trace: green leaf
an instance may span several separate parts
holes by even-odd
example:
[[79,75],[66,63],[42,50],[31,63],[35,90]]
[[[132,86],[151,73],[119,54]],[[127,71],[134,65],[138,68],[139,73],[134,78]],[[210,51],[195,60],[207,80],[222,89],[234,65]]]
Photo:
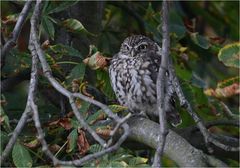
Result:
[[230,78],[223,80],[225,81],[218,82],[217,87],[218,88],[223,88],[231,85],[235,83],[239,83],[240,79],[240,77],[238,76]]
[[68,141],[68,146],[66,152],[69,153],[73,151],[76,147],[78,135],[77,129],[73,129],[69,135],[68,138],[69,143]]
[[83,58],[80,52],[74,48],[73,47],[61,44],[58,44],[50,46],[49,47],[48,51],[50,52],[50,51],[56,54],[58,54],[62,56],[62,55],[66,55],[74,57],[78,57]]
[[183,80],[188,81],[190,80],[192,76],[192,72],[191,71],[186,69],[183,63],[179,64],[176,64],[175,67],[176,73],[179,78]]
[[208,40],[203,36],[202,36],[197,33],[191,33],[191,38],[195,44],[204,49],[208,49],[210,46],[210,44]]
[[25,147],[17,142],[14,146],[12,152],[12,156],[14,164],[17,167],[32,167],[33,162],[29,152]]
[[103,150],[103,147],[102,146],[98,144],[93,144],[95,145],[91,145],[89,149],[90,154],[91,153],[95,153],[99,152]]
[[64,10],[77,3],[79,2],[77,1],[51,1],[47,8],[46,9],[46,13],[49,14],[60,12]]
[[69,75],[67,77],[67,83],[71,83],[73,79],[78,79],[80,83],[84,78],[86,65],[82,63],[80,63],[74,67],[71,71]]
[[140,164],[144,164],[149,160],[147,158],[139,157],[135,157],[133,158],[129,161],[129,165],[131,166],[142,165]]
[[218,59],[223,62],[224,65],[231,67],[240,68],[240,43],[238,42],[239,43],[235,43],[229,44],[225,46],[219,51],[218,55]]
[[46,16],[43,16],[42,19],[42,25],[45,31],[49,36],[53,41],[54,39],[55,29],[53,24],[51,20]]
[[85,33],[90,35],[95,36],[95,35],[87,31],[80,21],[76,20],[78,19],[71,19],[73,18],[65,20],[60,23],[63,27],[67,29],[67,31],[78,34],[79,33]]
[[174,10],[170,10],[169,18],[170,26],[169,24],[170,33],[174,33],[177,37],[177,38],[181,39],[180,38],[184,37],[185,33],[186,33],[186,29],[183,22],[181,17],[180,17],[179,13],[178,13]]
[[[105,112],[101,109],[102,110],[99,110],[92,115],[88,117],[87,122],[87,123],[91,125],[97,120],[100,118],[101,119],[105,118],[106,116]],[[110,105],[108,106],[110,110],[114,113],[118,113],[119,112],[127,109],[128,108],[120,105]]]
[[5,132],[1,130],[0,131],[0,135],[1,139],[0,144],[0,153],[2,156],[2,152],[4,148],[3,147],[5,143],[9,140],[9,138],[6,132]]
[[101,91],[110,99],[114,99],[115,97],[115,93],[114,93],[112,88],[111,85],[109,75],[106,71],[102,70],[98,70],[96,71],[97,75],[97,80],[101,83],[102,83],[100,87]]

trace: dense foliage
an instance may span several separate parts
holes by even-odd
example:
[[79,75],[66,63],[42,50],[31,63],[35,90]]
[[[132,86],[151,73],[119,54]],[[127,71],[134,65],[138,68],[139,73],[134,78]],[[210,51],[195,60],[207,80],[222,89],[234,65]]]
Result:
[[[240,91],[238,71],[240,66],[239,61],[240,57],[239,28],[239,1],[226,2],[220,1],[182,2],[171,2],[170,19],[171,57],[185,94],[196,112],[206,121],[212,121],[232,117],[226,110],[226,106],[235,115],[239,115],[239,103],[238,96]],[[72,7],[82,3],[67,1],[45,1],[42,12],[40,32],[41,32],[42,47],[45,51],[48,62],[51,66],[54,75],[63,86],[71,91],[78,92],[98,100],[108,105],[116,113],[123,112],[126,108],[118,105],[110,85],[107,69],[109,60],[118,50],[123,39],[132,34],[146,34],[161,45],[161,2],[105,2],[104,10],[101,25],[102,29],[97,32],[91,32],[81,20],[66,16],[62,18],[58,17],[59,12],[63,16]],[[41,77],[39,81],[38,103],[41,121],[44,129],[46,138],[52,151],[60,158],[70,160],[101,149],[99,145],[89,143],[88,137],[71,112],[68,104],[61,105],[64,98],[54,91],[45,78]],[[29,32],[31,11],[19,37],[17,47],[13,48],[6,57],[4,66],[1,70],[1,80],[18,77],[22,79],[8,85],[12,87],[1,91],[1,114],[0,118],[1,130],[1,152],[8,141],[9,135],[14,129],[19,118],[25,108],[31,63],[31,55],[27,48]],[[4,165],[9,166],[25,167],[49,165],[49,161],[41,151],[41,147],[36,137],[36,131],[32,122],[30,120],[14,146],[10,157]],[[121,167],[128,166],[147,166],[150,161],[149,156],[154,151],[138,150],[121,148],[116,152],[105,156],[84,166],[117,166]],[[1,2],[1,46],[10,36],[24,3],[20,1]],[[103,120],[107,117],[102,111],[83,101],[76,100],[77,106],[87,121],[100,135],[108,137],[112,126],[99,124],[99,120]],[[70,37],[89,39],[91,46],[74,47],[78,44],[61,44],[57,39],[61,36],[58,32],[61,28],[72,36]],[[238,137],[238,129],[226,126],[212,127],[211,131],[217,133],[227,133]],[[183,121],[179,128],[184,128],[195,124],[193,120],[182,108],[178,107]],[[165,157],[163,166],[176,166],[174,162]],[[236,161],[222,158],[228,165],[235,166],[240,164]],[[88,16],[87,20],[91,20],[91,16]]]

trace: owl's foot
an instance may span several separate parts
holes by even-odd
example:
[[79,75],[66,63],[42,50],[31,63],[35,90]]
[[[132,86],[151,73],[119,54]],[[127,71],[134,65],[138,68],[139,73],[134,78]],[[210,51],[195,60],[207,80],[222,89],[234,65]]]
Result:
[[149,118],[145,112],[141,111],[140,113],[132,113],[132,117],[139,117],[148,118],[149,120]]

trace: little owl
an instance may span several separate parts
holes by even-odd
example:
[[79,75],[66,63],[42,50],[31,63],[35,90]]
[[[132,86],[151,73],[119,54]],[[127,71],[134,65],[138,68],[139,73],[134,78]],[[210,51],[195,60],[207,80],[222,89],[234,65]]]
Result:
[[[158,73],[159,68],[161,61],[161,48],[153,41],[147,37],[140,35],[134,35],[125,39],[122,44],[119,52],[114,56],[110,63],[109,72],[110,74],[111,84],[118,100],[121,105],[126,106],[131,113],[137,113],[146,115],[152,118],[158,117],[157,104],[156,88],[156,84]],[[174,126],[178,125],[181,121],[179,114],[175,111],[175,93],[173,92],[170,97],[167,101],[166,110],[167,120]],[[172,81],[168,81],[169,84]]]

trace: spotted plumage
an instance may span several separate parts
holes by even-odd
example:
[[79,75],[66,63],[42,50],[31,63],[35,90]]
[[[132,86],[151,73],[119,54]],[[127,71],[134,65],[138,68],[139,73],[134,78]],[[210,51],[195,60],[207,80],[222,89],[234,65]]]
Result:
[[[125,39],[121,46],[119,53],[116,54],[111,61],[109,69],[110,76],[113,89],[120,104],[128,107],[129,111],[133,113],[139,113],[146,114],[151,117],[158,116],[158,113],[156,103],[157,98],[156,93],[156,82],[159,68],[161,61],[161,48],[153,41],[147,37],[140,35],[135,35],[129,37]],[[173,125],[177,125],[180,121],[179,114],[175,112],[175,108],[174,93],[172,92],[170,97],[168,101],[169,105],[167,105],[168,109],[166,109],[168,120],[170,120]],[[168,83],[170,84],[170,80]]]

